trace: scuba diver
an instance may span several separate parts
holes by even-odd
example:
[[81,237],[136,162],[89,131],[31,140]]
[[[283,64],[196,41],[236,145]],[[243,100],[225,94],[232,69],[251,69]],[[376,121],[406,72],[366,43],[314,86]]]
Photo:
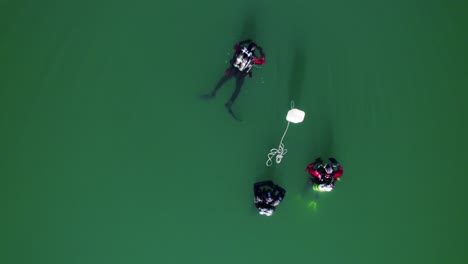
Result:
[[262,215],[271,216],[280,202],[284,199],[286,191],[282,188],[280,186],[276,185],[271,181],[265,181],[261,182],[254,183],[254,201],[255,205],[258,210],[259,214]]
[[318,157],[315,161],[307,166],[306,170],[311,175],[309,183],[313,184],[314,190],[324,192],[329,192],[333,190],[335,186],[335,181],[339,179],[343,174],[343,168],[335,158],[329,158],[329,162],[325,163]]
[[[226,71],[225,76],[222,77],[216,85],[212,92],[210,94],[204,95],[204,98],[211,98],[215,97],[216,93],[221,87],[224,83],[233,77],[236,79],[236,88],[234,92],[229,100],[225,105],[228,111],[236,120],[241,121],[234,114],[232,110],[232,106],[239,94],[244,81],[247,76],[252,77],[252,67],[257,64],[261,65],[265,63],[265,55],[261,47],[257,46],[252,40],[248,39],[237,43],[234,47],[235,53],[233,57],[230,62],[231,66]],[[256,57],[255,52],[257,49],[260,53],[260,58]]]

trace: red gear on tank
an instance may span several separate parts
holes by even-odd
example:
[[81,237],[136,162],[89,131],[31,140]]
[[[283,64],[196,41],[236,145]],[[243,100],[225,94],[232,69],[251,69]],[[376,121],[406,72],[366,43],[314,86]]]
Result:
[[263,56],[259,59],[255,57],[253,61],[254,61],[255,65],[256,64],[262,65],[265,64],[265,57]]
[[[311,175],[312,176],[320,179],[322,178],[319,171],[313,167],[318,164],[314,163],[311,163],[311,164],[307,166],[306,171],[310,173]],[[331,174],[327,174],[323,175],[325,178],[329,178],[332,177],[335,179],[336,179],[340,178],[343,174],[343,169],[341,165],[340,164],[337,168],[337,171],[333,171]]]
[[306,171],[310,173],[313,177],[320,178],[320,173],[313,167],[317,164],[313,163],[311,163],[306,169]]

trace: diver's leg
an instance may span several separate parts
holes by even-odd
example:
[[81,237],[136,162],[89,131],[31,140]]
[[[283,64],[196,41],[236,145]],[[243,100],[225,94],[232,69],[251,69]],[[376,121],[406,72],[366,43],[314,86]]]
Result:
[[236,120],[241,121],[233,112],[232,110],[232,106],[239,94],[246,76],[244,73],[240,72],[238,72],[236,78],[236,89],[229,100],[225,105],[228,111]]
[[230,99],[227,103],[227,105],[232,106],[233,102],[234,103],[238,96],[240,92],[245,79],[245,74],[241,72],[241,73],[238,74],[238,76],[236,76],[236,88]]
[[211,92],[211,93],[204,96],[206,98],[213,98],[216,94],[219,89],[223,86],[225,82],[232,78],[234,75],[233,73],[235,69],[233,66],[226,71],[225,77],[224,75],[218,82],[215,87]]

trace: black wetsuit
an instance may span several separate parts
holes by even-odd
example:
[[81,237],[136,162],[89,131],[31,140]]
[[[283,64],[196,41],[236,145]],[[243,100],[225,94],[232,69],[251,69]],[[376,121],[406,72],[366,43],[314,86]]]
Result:
[[[275,184],[271,181],[265,181],[259,182],[254,184],[254,188],[255,204],[257,209],[260,210],[262,209],[274,211],[279,203],[284,199],[286,191],[281,187]],[[269,198],[271,198],[270,202],[265,201]]]

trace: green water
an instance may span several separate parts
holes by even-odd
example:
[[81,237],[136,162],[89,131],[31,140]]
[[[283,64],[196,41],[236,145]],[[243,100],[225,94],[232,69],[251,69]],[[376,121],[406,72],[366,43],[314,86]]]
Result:
[[[466,204],[467,122],[468,72],[467,4],[460,1],[245,1],[52,1],[2,0],[0,6],[0,123],[1,263],[204,263],[467,263],[468,210]],[[248,79],[233,109],[244,121],[236,123],[223,108],[234,88],[234,81],[225,85],[214,101],[202,101],[199,96],[210,91],[228,66],[234,42],[251,37],[265,49],[267,64],[254,70],[254,78]],[[335,156],[344,166],[344,175],[334,192],[318,196],[304,190],[306,179],[305,167],[317,156]],[[271,218],[259,216],[252,205],[252,183],[270,178],[288,190],[284,201]],[[306,114],[304,123],[291,125],[284,142],[288,152],[279,166],[265,167],[268,150],[277,146],[286,126],[285,117],[292,99]]]

